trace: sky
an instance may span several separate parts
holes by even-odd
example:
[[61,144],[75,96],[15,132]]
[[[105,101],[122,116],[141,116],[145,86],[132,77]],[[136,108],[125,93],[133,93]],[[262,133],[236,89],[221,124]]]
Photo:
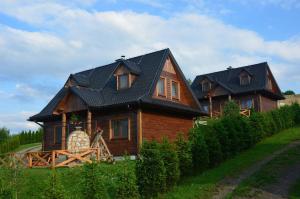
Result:
[[186,77],[193,80],[197,75],[225,69],[229,66],[236,67],[267,61],[270,66],[279,85],[283,91],[290,89],[300,93],[300,0],[294,0],[166,0],[162,1],[154,0],[82,0],[64,1],[54,0],[50,1],[36,0],[0,0],[0,127],[4,126],[10,129],[13,134],[22,130],[37,129],[38,125],[26,121],[29,117],[39,112],[45,106],[64,84],[70,74],[110,63],[121,56],[132,57],[145,53],[166,48],[170,48]]

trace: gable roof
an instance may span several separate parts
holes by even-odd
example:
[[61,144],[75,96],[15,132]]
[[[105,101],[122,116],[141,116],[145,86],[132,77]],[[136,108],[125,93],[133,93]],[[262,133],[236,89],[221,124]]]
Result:
[[[230,68],[226,70],[197,76],[193,82],[191,87],[198,99],[203,99],[208,93],[202,91],[201,83],[205,78],[209,79],[214,87],[219,86],[224,88],[232,94],[238,94],[252,92],[256,91],[257,92],[262,92],[267,95],[275,99],[282,99],[284,98],[281,93],[280,89],[278,85],[272,74],[267,62],[263,62],[257,64],[245,66],[237,68]],[[251,83],[248,85],[240,85],[240,81],[239,76],[242,71],[246,71],[251,77]],[[273,80],[276,87],[277,92],[271,92],[267,87],[267,76],[268,70],[271,75]]]
[[[124,60],[117,60],[113,63],[92,69],[73,74],[68,78],[75,81],[77,85],[62,88],[58,93],[40,113],[29,118],[32,121],[36,121],[51,116],[56,106],[64,97],[67,93],[71,92],[80,98],[89,108],[94,109],[108,107],[116,105],[131,103],[143,103],[157,105],[165,107],[169,107],[198,115],[201,113],[200,109],[200,105],[197,99],[193,94],[183,74],[169,49],[164,49],[162,50]],[[162,100],[154,100],[151,98],[158,80],[164,64],[168,56],[172,58],[176,66],[175,66],[184,80],[184,82],[192,94],[194,100],[198,107],[194,108],[169,101],[165,102]],[[116,90],[116,78],[114,78],[114,72],[121,63],[131,72],[138,75],[138,76],[133,83],[130,88],[122,90]]]

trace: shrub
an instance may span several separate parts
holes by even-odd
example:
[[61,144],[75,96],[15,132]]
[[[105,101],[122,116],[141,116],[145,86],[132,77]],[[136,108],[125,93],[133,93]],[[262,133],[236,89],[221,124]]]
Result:
[[240,114],[240,109],[238,105],[238,104],[233,101],[230,101],[226,102],[226,103],[224,107],[224,111],[223,112],[224,116],[239,116]]
[[293,111],[294,120],[295,124],[300,124],[300,105],[297,103],[293,103],[291,106],[291,108]]
[[189,136],[189,140],[191,144],[191,149],[193,165],[195,171],[197,172],[201,172],[203,171],[208,167],[209,163],[209,157],[207,145],[206,145],[203,133],[201,129],[201,126],[198,126],[190,130]]
[[224,127],[222,119],[218,119],[220,120],[216,120],[211,124],[214,131],[215,132],[221,146],[221,148],[223,155],[223,159],[228,159],[226,158],[230,157],[231,152],[230,147],[230,141],[228,133],[226,128]]
[[251,133],[253,138],[253,142],[256,143],[260,141],[263,137],[265,137],[264,127],[263,122],[264,118],[261,113],[253,112],[252,113],[249,118],[249,122],[251,127]]
[[173,145],[169,142],[167,138],[163,138],[162,142],[160,145],[160,151],[164,165],[166,172],[166,185],[167,189],[169,189],[176,185],[179,179],[180,175],[179,165],[179,161],[178,156]]
[[64,199],[66,198],[66,194],[63,187],[62,186],[58,180],[57,175],[55,170],[53,170],[51,176],[49,180],[49,183],[44,192],[44,198],[47,199]]
[[105,199],[109,198],[106,187],[102,179],[101,178],[100,173],[99,173],[97,168],[98,164],[97,163],[93,161],[92,163],[88,163],[83,166],[82,186],[82,191],[84,198],[89,199]]
[[140,152],[140,156],[136,163],[136,170],[137,182],[140,195],[145,198],[152,198],[157,196],[159,192],[164,192],[166,189],[166,172],[161,154],[160,153],[158,143],[154,141],[150,142],[144,142],[142,148]]
[[[134,173],[128,166],[124,166],[121,172],[117,174],[117,181],[116,194],[115,198],[122,199],[136,199],[140,198],[138,191],[138,188],[136,184],[136,177]],[[130,161],[127,159],[124,160],[128,163]],[[129,164],[124,164],[127,165]]]
[[239,141],[238,132],[236,130],[235,126],[234,121],[236,117],[224,117],[221,121],[221,122],[226,130],[229,142],[229,151],[228,156],[230,157],[236,154],[239,150]]
[[222,160],[222,153],[220,144],[218,139],[214,130],[211,126],[203,126],[204,137],[206,145],[207,145],[209,157],[209,166],[212,167],[217,166]]
[[175,140],[176,150],[178,155],[179,163],[180,175],[183,176],[190,174],[191,171],[193,167],[192,156],[191,150],[191,146],[189,142],[184,139],[183,134],[179,133],[181,134],[178,134],[176,141]]

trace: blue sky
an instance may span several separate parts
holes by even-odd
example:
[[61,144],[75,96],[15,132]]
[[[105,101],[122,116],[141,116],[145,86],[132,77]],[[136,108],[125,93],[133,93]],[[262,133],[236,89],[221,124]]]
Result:
[[34,0],[30,1],[14,0],[1,0],[0,6],[0,126],[6,126],[14,133],[24,129],[36,129],[36,125],[25,120],[42,109],[65,82],[69,74],[111,62],[124,54],[129,57],[164,48],[169,47],[175,56],[187,78],[193,79],[195,75],[224,69],[230,65],[234,67],[268,61],[271,68],[282,90],[291,89],[300,93],[300,0],[217,0],[213,1],[203,0],[180,0],[176,1],[168,0],[161,1],[155,0],[86,0],[62,1],[56,0],[50,1]]

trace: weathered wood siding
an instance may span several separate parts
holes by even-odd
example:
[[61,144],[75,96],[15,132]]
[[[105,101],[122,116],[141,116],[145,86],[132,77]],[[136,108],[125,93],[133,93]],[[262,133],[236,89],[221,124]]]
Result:
[[154,140],[154,139],[159,141],[165,136],[172,140],[176,139],[176,137],[178,133],[182,133],[186,136],[187,136],[190,129],[193,125],[193,118],[183,117],[178,116],[180,115],[165,114],[157,112],[142,111],[142,136],[143,140]]
[[261,107],[262,107],[261,111],[264,112],[272,110],[277,108],[278,106],[277,100],[273,100],[269,98],[262,96],[261,97]]

